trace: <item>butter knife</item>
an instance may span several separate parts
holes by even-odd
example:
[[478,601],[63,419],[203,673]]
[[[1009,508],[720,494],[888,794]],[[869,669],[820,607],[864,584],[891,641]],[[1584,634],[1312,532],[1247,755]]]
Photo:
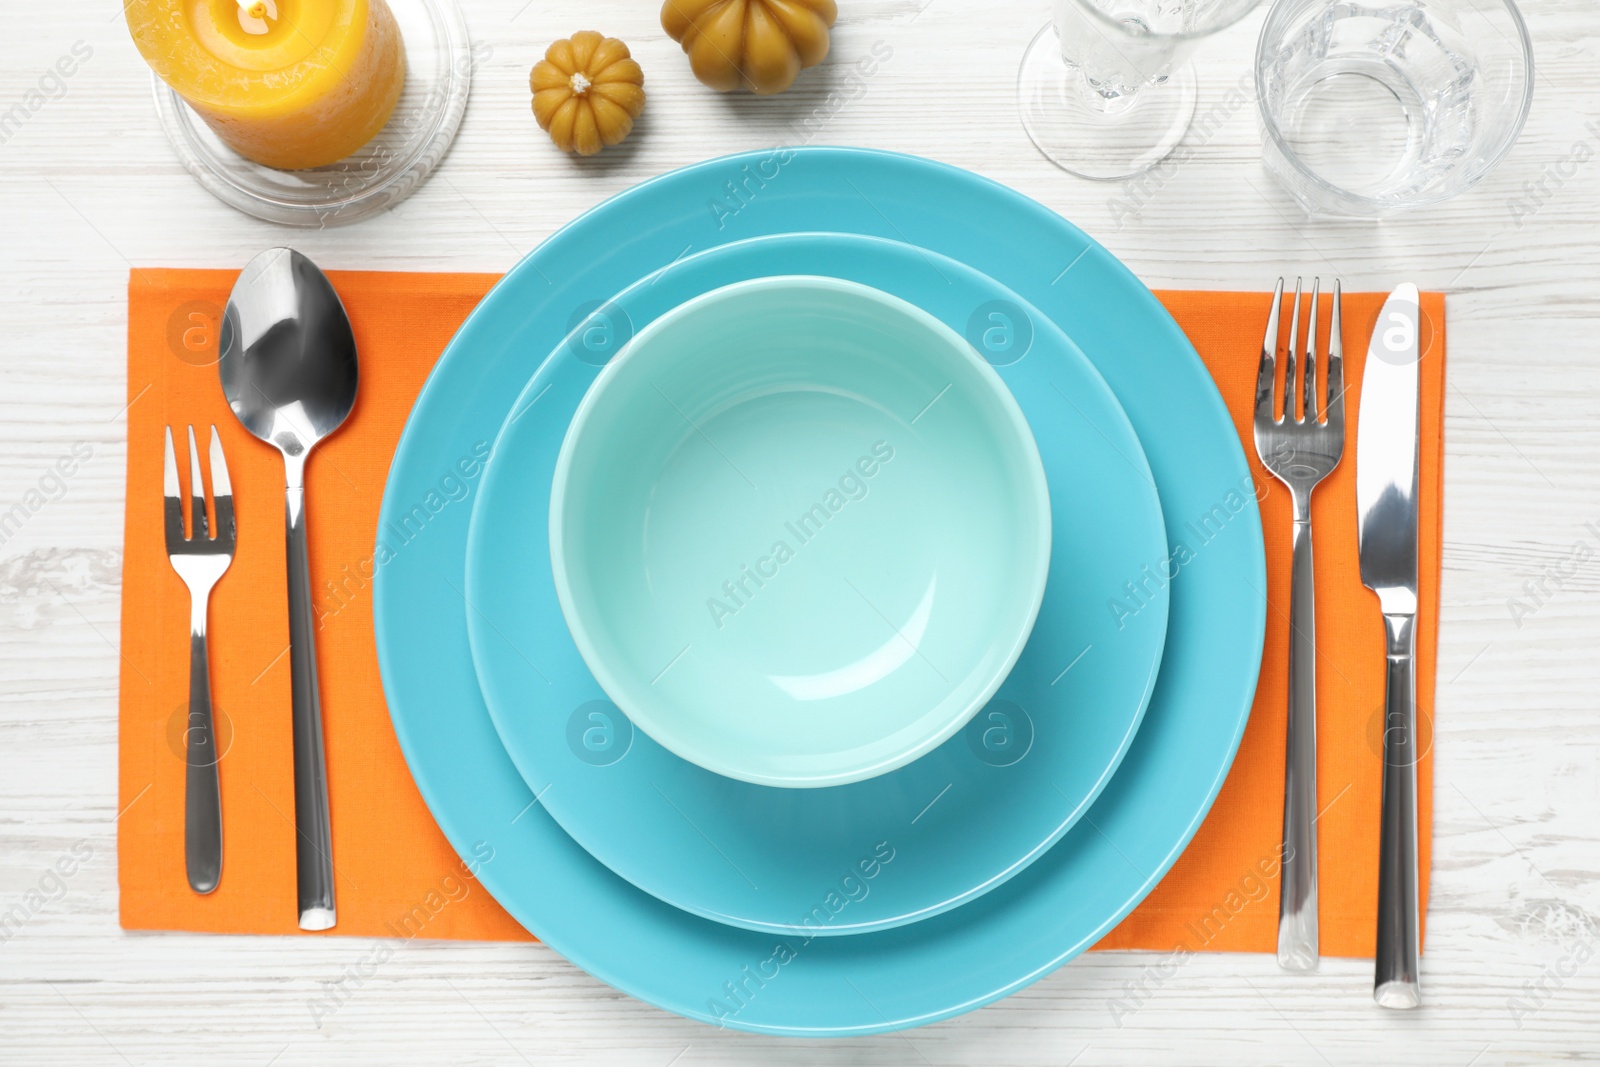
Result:
[[1418,965],[1420,933],[1418,833],[1416,772],[1415,637],[1418,579],[1418,551],[1420,299],[1417,286],[1407,283],[1396,288],[1384,305],[1370,343],[1363,376],[1357,427],[1356,471],[1360,567],[1363,584],[1377,593],[1387,636],[1387,663],[1374,999],[1383,1007],[1402,1009],[1420,1004]]

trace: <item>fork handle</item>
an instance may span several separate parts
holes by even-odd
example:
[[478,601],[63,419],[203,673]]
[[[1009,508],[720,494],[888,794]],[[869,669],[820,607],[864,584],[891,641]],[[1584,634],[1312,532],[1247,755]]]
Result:
[[214,891],[219,883],[222,858],[222,835],[218,765],[219,757],[212,714],[206,627],[208,589],[192,593],[189,705],[186,729],[185,858],[187,879],[193,892],[204,894]]
[[1316,749],[1316,708],[1314,558],[1310,514],[1303,520],[1297,517],[1293,525],[1293,560],[1291,586],[1288,698],[1278,959],[1281,968],[1299,971],[1315,969],[1319,961]]
[[286,497],[287,568],[289,608],[298,913],[301,930],[325,930],[335,925],[334,874],[331,856],[331,825],[315,646],[315,625],[310,580],[304,490],[292,470]]
[[1414,615],[1385,614],[1388,641],[1379,870],[1377,942],[1375,960],[1374,998],[1381,1006],[1410,1009],[1419,1005],[1420,905],[1416,767],[1419,757],[1416,742]]

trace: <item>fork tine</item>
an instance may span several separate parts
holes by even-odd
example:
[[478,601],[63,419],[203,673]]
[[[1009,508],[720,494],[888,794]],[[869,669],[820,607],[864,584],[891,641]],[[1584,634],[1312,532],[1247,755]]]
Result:
[[209,539],[205,491],[194,430],[191,424],[188,428],[188,442],[191,472],[190,490],[192,539]]
[[1305,342],[1305,362],[1303,388],[1303,403],[1306,422],[1315,423],[1318,419],[1318,396],[1316,376],[1316,360],[1318,316],[1318,304],[1320,296],[1320,277],[1315,277],[1311,291],[1307,330]]
[[1327,372],[1328,404],[1328,424],[1342,430],[1344,415],[1344,385],[1342,369],[1342,286],[1339,280],[1335,278],[1330,322],[1329,356]]
[[232,496],[231,484],[220,442],[220,438],[214,425],[212,425],[209,455],[212,479],[213,497],[219,498]]
[[1302,291],[1301,279],[1297,276],[1286,355],[1286,366],[1283,396],[1283,419],[1290,422],[1297,421],[1295,406],[1296,353]]
[[165,431],[163,494],[168,501],[177,501],[181,495],[175,458],[175,454],[171,429],[167,427]]
[[1255,417],[1258,422],[1273,422],[1274,409],[1273,399],[1275,379],[1275,356],[1278,340],[1283,281],[1281,276],[1276,285],[1266,327],[1259,366],[1256,399]]
[[214,424],[210,427],[211,435],[209,456],[216,521],[216,537],[232,544],[236,534],[233,506],[231,483],[217,430]]
[[180,486],[178,476],[171,426],[165,428],[164,437],[163,509],[166,539],[169,547],[175,542],[184,542],[185,535]]

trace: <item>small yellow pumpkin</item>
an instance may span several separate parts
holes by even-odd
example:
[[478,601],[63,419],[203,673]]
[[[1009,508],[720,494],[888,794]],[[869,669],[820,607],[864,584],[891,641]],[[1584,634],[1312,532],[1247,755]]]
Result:
[[642,70],[622,41],[591,31],[582,31],[567,39],[555,41],[547,50],[545,58],[533,67],[530,77],[535,118],[559,149],[587,156],[595,154],[604,146],[615,146],[628,136],[645,105]]
[[721,92],[745,89],[764,96],[789,89],[802,69],[819,64],[829,51],[829,30],[837,18],[836,0],[665,0],[661,15],[662,27],[688,53],[694,74],[703,83]]

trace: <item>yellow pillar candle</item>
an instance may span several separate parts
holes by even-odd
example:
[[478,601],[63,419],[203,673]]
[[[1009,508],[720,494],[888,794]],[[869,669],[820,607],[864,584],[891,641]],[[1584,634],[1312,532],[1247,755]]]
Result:
[[398,25],[385,0],[124,0],[126,19],[139,50],[158,76],[183,97],[225,143],[244,157],[273,168],[296,169],[323,166],[351,155],[374,137],[386,123],[400,95],[405,75],[404,49]]

